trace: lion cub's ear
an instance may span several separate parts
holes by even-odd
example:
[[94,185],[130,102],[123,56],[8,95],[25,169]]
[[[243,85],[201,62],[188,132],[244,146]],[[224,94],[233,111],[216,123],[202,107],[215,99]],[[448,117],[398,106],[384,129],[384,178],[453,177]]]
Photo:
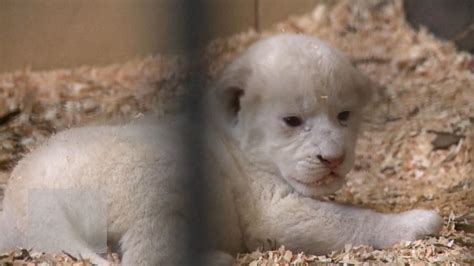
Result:
[[228,123],[235,124],[238,122],[238,115],[241,110],[241,100],[245,93],[245,88],[247,79],[250,72],[247,68],[235,68],[232,66],[226,69],[218,80],[214,84],[211,88],[211,93],[214,103],[217,108],[214,112],[220,116]]
[[223,105],[223,111],[228,121],[230,121],[237,124],[237,120],[238,114],[241,109],[241,99],[244,94],[244,90],[242,88],[238,87],[231,86],[224,89],[219,93],[220,95],[220,99]]

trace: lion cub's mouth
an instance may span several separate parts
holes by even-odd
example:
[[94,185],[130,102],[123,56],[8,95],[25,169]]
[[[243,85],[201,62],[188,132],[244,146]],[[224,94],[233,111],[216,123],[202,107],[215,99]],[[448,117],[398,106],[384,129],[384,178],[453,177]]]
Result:
[[327,185],[335,181],[340,178],[340,176],[333,172],[332,172],[318,180],[314,181],[307,182],[294,178],[296,181],[307,186],[316,186]]

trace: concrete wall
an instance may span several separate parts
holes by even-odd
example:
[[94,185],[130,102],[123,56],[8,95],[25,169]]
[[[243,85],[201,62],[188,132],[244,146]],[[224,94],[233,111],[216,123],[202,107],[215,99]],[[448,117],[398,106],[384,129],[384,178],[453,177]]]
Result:
[[470,0],[415,0],[404,0],[403,2],[408,22],[410,22],[415,28],[421,25],[425,26],[437,36],[446,40],[451,40],[455,42],[458,48],[466,50],[474,54],[474,1]]
[[[183,0],[0,0],[0,72],[11,71],[29,66],[35,70],[42,70],[73,67],[83,65],[104,65],[158,53],[177,53],[182,51],[178,32],[186,26],[182,14]],[[210,37],[225,36],[251,28],[260,29],[268,27],[292,14],[308,12],[321,0],[207,0],[206,4],[211,7],[211,20],[216,23],[209,23]]]

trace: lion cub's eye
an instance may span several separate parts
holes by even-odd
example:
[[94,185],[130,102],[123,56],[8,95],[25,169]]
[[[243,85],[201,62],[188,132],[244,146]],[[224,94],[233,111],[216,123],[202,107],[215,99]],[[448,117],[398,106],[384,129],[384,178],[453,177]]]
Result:
[[301,118],[297,116],[287,116],[289,117],[284,117],[283,120],[286,124],[287,125],[291,127],[296,127],[300,126],[303,122]]
[[347,122],[348,118],[349,120],[350,115],[350,111],[342,111],[344,112],[340,112],[337,116],[338,120],[342,123]]

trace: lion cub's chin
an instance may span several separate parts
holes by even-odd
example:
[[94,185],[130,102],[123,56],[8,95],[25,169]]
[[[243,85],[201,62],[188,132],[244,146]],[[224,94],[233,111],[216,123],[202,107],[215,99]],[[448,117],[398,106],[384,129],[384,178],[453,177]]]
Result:
[[331,173],[323,177],[313,181],[303,181],[297,178],[293,177],[287,177],[285,178],[287,181],[296,191],[305,196],[308,196],[314,198],[320,198],[326,196],[335,192],[341,188],[345,183],[345,177],[334,173]]

